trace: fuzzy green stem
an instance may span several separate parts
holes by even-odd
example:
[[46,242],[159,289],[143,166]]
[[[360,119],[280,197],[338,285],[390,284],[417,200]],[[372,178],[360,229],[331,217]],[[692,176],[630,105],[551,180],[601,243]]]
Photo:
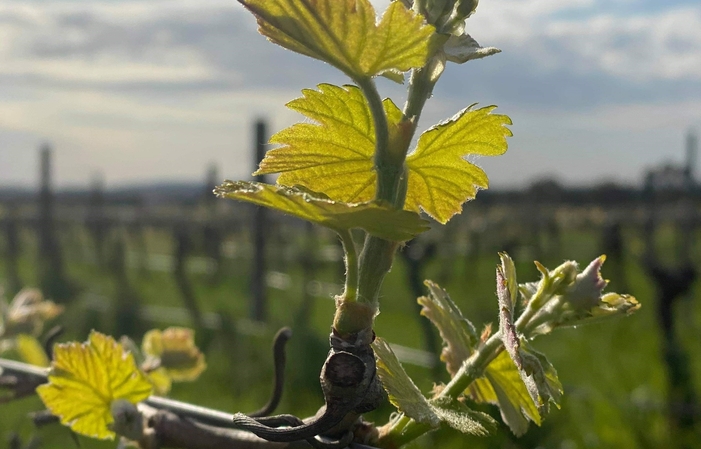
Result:
[[[357,283],[357,299],[354,303],[337,301],[337,308],[334,320],[334,328],[340,335],[348,335],[364,329],[372,328],[378,308],[379,289],[386,274],[390,269],[396,248],[398,243],[381,239],[367,235],[359,260],[359,269]],[[377,186],[376,199],[385,201],[397,207],[403,207],[403,197],[398,205],[398,193],[403,169],[403,157],[399,160],[391,155],[388,124],[382,100],[371,77],[354,79],[363,93],[372,115],[375,129],[375,168],[377,175]]]
[[355,302],[357,298],[358,272],[358,262],[357,255],[353,238],[349,230],[344,231],[339,233],[342,243],[345,255],[346,275],[345,288],[343,296],[343,301],[348,302]]
[[412,70],[407,100],[403,111],[404,119],[413,122],[412,138],[418,124],[419,119],[426,101],[430,98],[437,79],[432,81],[430,79],[430,71],[428,66]]
[[[442,398],[449,397],[456,400],[467,388],[471,383],[483,375],[486,368],[493,361],[503,348],[501,333],[497,331],[466,360],[453,378],[437,397]],[[422,435],[432,430],[430,425],[419,423],[405,415],[390,424],[380,432],[380,437],[376,445],[381,448],[390,449],[396,449],[416,439]]]
[[374,82],[371,78],[364,78],[356,80],[367,101],[373,118],[375,129],[375,148],[374,163],[377,176],[377,188],[375,199],[385,201],[398,208],[402,208],[403,199],[399,201],[397,195],[399,184],[403,171],[404,155],[398,155],[390,150],[389,128],[383,104]]
[[[407,182],[404,164],[407,152],[425,102],[430,96],[436,80],[431,81],[429,70],[424,68],[414,70],[410,82],[403,121],[411,123],[408,135],[404,135],[401,142],[390,142],[389,126],[382,101],[372,78],[361,78],[354,80],[363,93],[372,115],[375,128],[375,157],[374,161],[377,178],[376,200],[384,201],[399,209],[403,208],[405,199]],[[364,328],[371,328],[378,308],[378,297],[383,280],[391,268],[395,253],[399,243],[367,235],[359,259],[359,265],[357,297],[357,307],[338,307],[334,321],[334,328],[342,334],[356,332]],[[359,306],[367,308],[360,311]]]

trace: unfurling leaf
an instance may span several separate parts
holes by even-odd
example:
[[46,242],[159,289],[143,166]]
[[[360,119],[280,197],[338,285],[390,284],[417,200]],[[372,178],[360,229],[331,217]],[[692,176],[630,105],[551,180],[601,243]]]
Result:
[[35,336],[40,335],[46,322],[54,318],[63,312],[63,307],[45,299],[40,290],[27,288],[20,291],[14,298],[9,306],[4,306],[4,302],[0,301],[0,336],[4,338],[11,338],[20,334],[27,334]]
[[443,50],[447,60],[460,64],[464,63],[468,61],[482,58],[502,52],[498,48],[492,47],[481,47],[469,34],[465,33],[459,36],[451,35],[443,46]]
[[515,363],[517,367],[522,368],[522,364],[519,355],[520,337],[518,336],[514,322],[514,306],[518,297],[518,286],[515,268],[513,261],[506,253],[500,253],[501,265],[497,267],[496,273],[497,295],[499,307],[499,322],[501,335],[505,348]]
[[454,376],[463,363],[471,354],[478,341],[477,333],[473,325],[463,315],[444,289],[431,281],[427,280],[425,284],[429,289],[429,296],[417,298],[417,302],[423,306],[421,314],[429,319],[438,329],[444,345],[441,355],[441,360],[445,363],[449,373]]
[[543,278],[537,283],[520,285],[521,294],[527,299],[529,308],[536,309],[531,320],[538,324],[534,326],[526,325],[528,337],[550,333],[554,328],[579,325],[615,316],[631,314],[640,308],[640,304],[633,296],[614,293],[602,293],[608,282],[602,278],[600,272],[606,257],[602,256],[592,261],[581,273],[576,262],[568,261],[551,271],[537,263]]
[[191,329],[176,327],[172,327],[162,331],[156,329],[147,332],[142,341],[142,351],[147,358],[144,363],[145,367],[153,366],[160,368],[152,371],[147,369],[149,376],[158,390],[166,390],[170,387],[160,376],[159,369],[165,370],[164,374],[172,380],[178,382],[195,380],[206,368],[204,356],[196,346],[194,340],[194,333]]
[[[522,380],[533,402],[538,409],[540,417],[544,418],[549,411],[549,404],[552,400],[559,407],[561,388],[554,369],[543,355],[525,348],[525,342],[517,332],[514,320],[514,306],[518,297],[518,286],[515,267],[511,258],[505,253],[500,253],[501,264],[497,269],[497,295],[499,304],[500,330],[503,343],[505,348],[518,370]],[[546,374],[546,368],[550,376],[550,382]]]
[[406,163],[409,170],[408,185],[405,208],[419,212],[420,208],[444,225],[452,216],[460,212],[465,201],[474,198],[478,188],[488,188],[488,179],[484,171],[464,158],[471,155],[494,156],[503,154],[507,149],[506,137],[513,135],[506,126],[512,123],[508,116],[490,113],[496,106],[488,106],[477,110],[465,109],[449,120],[431,128],[420,136],[416,150],[407,157]]
[[[375,148],[374,124],[369,108],[360,90],[353,86],[339,87],[322,83],[318,91],[304,90],[304,96],[289,103],[289,107],[318,122],[318,124],[297,124],[274,135],[270,141],[283,146],[267,153],[256,174],[281,173],[277,183],[288,186],[300,185],[314,191],[323,193],[333,200],[353,203],[369,201],[375,196],[376,176],[373,159]],[[463,158],[472,155],[498,155],[507,151],[506,137],[512,134],[505,126],[512,123],[507,116],[490,113],[495,108],[491,106],[475,110],[466,109],[450,120],[428,130],[419,138],[416,150],[407,157],[408,181],[405,209],[418,212],[422,209],[442,224],[461,211],[462,203],[474,197],[478,188],[488,188],[487,175],[478,167]],[[383,102],[391,135],[402,119],[402,113],[389,99]]]
[[428,401],[406,373],[387,342],[380,338],[376,338],[372,345],[377,359],[377,372],[384,388],[387,392],[391,403],[400,411],[416,421],[436,427],[440,424],[440,419],[434,412]]
[[496,422],[487,414],[469,409],[463,402],[449,398],[441,398],[430,401],[435,414],[444,422],[454,429],[466,434],[470,434],[480,436],[485,436],[496,430]]
[[532,420],[539,426],[541,422],[540,415],[522,379],[518,369],[506,351],[502,351],[488,366],[483,377],[476,380],[468,387],[466,394],[477,402],[490,403],[498,406],[503,420],[516,436],[521,436],[528,430],[528,421]]
[[147,398],[152,392],[151,384],[137,367],[131,354],[124,351],[121,345],[112,338],[93,331],[85,344],[73,343],[56,345],[54,351],[54,359],[49,377],[49,383],[38,387],[37,392],[50,412],[60,418],[61,423],[68,426],[77,433],[100,439],[113,439],[116,434],[107,427],[113,423],[111,408],[113,402],[122,399],[134,404]]
[[422,16],[415,14],[399,2],[392,2],[377,24],[376,13],[369,0],[238,0],[257,17],[260,32],[273,42],[293,51],[327,62],[341,70],[353,79],[378,75],[390,71],[404,71],[423,66],[431,50],[431,38],[434,34],[434,27],[425,24]]
[[313,193],[294,188],[290,188],[257,183],[227,181],[215,190],[218,196],[244,201],[271,208],[326,227],[338,231],[360,228],[375,236],[389,240],[400,241],[408,240],[428,229],[428,223],[415,213],[396,209],[376,203],[349,204],[320,197]]
[[528,376],[529,380],[526,384],[532,397],[537,397],[537,406],[543,419],[549,412],[550,402],[554,403],[557,408],[559,408],[563,389],[558,377],[555,369],[547,359],[545,355],[532,349],[525,341],[521,341],[520,355],[523,367],[523,373]]
[[465,433],[483,436],[495,427],[495,423],[488,415],[471,410],[462,403],[446,398],[435,399],[428,401],[406,373],[387,342],[378,337],[372,344],[377,360],[377,373],[389,397],[391,403],[401,412],[418,422],[429,425],[435,428],[442,422],[459,431]]

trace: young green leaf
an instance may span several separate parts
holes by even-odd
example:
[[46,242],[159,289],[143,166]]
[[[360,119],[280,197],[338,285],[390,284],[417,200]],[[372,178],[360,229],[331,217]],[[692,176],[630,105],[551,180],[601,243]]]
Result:
[[61,423],[68,426],[77,433],[100,439],[114,439],[115,433],[107,427],[113,422],[111,406],[115,400],[122,399],[135,403],[146,399],[152,392],[151,384],[137,367],[132,355],[124,351],[121,345],[112,338],[93,331],[85,344],[73,343],[56,345],[54,352],[54,359],[49,377],[49,383],[38,387],[36,391],[52,414],[60,418]]
[[377,372],[385,390],[387,391],[390,401],[397,409],[418,422],[436,427],[441,423],[439,417],[435,414],[431,405],[404,370],[387,342],[380,338],[376,338],[372,344],[377,360]]
[[[194,381],[206,368],[205,358],[194,342],[194,333],[191,329],[176,327],[171,327],[163,331],[156,329],[150,331],[145,334],[142,343],[142,351],[146,357],[145,366],[156,366],[165,370],[165,374],[175,382]],[[159,378],[159,372],[149,376],[159,390],[164,390],[167,384]]]
[[46,322],[53,319],[63,312],[63,306],[57,305],[51,301],[45,299],[41,291],[37,289],[25,288],[20,291],[13,299],[9,305],[4,304],[4,300],[0,299],[0,336],[6,338],[10,338],[20,334],[27,334],[36,336],[40,335]]
[[478,341],[477,333],[473,325],[463,315],[444,289],[428,279],[425,284],[429,289],[430,296],[418,297],[417,301],[422,307],[421,314],[429,319],[438,329],[444,345],[441,355],[441,360],[445,363],[449,373],[454,376],[463,363],[471,354]]
[[486,436],[490,433],[496,430],[496,421],[487,414],[469,409],[463,402],[446,397],[437,399],[430,401],[434,412],[440,419],[454,429],[466,434],[470,434],[480,436]]
[[518,298],[518,286],[514,264],[511,258],[505,253],[500,253],[501,265],[497,267],[496,273],[497,295],[499,307],[499,322],[502,340],[507,351],[518,367],[521,369],[522,365],[519,355],[520,337],[519,339],[514,322],[514,305]]
[[434,27],[425,24],[422,16],[415,14],[399,2],[392,2],[376,25],[376,12],[369,0],[238,0],[256,16],[260,32],[273,42],[291,50],[326,62],[341,70],[353,79],[378,75],[390,71],[403,72],[415,67],[423,66],[431,50],[431,38],[434,34]]
[[560,401],[563,390],[556,371],[545,355],[532,349],[524,339],[519,350],[523,368],[522,373],[522,379],[526,375],[530,381],[526,385],[532,398],[536,398],[540,415],[543,419],[549,412],[550,402],[554,403],[556,407],[560,408]]
[[349,204],[318,197],[314,193],[298,189],[257,183],[227,181],[215,190],[218,196],[244,201],[271,208],[329,228],[338,231],[356,228],[362,228],[371,234],[385,239],[399,241],[408,240],[428,229],[428,223],[417,214],[407,211],[399,210],[377,203]]
[[377,360],[377,371],[379,376],[392,404],[401,412],[418,422],[438,427],[442,421],[460,432],[482,436],[487,435],[494,427],[495,423],[488,415],[471,410],[463,404],[449,398],[441,398],[428,401],[406,373],[387,342],[378,337],[372,344]]
[[15,339],[15,345],[16,349],[23,361],[36,366],[47,367],[49,366],[50,362],[40,342],[33,336],[25,334],[19,334]]
[[520,436],[527,432],[529,419],[540,425],[541,421],[540,414],[523,382],[518,369],[506,351],[502,351],[489,365],[485,371],[485,376],[476,380],[467,389],[466,394],[477,402],[490,403],[499,406],[502,419],[509,427],[515,435]]
[[444,225],[451,217],[462,210],[462,204],[475,196],[477,188],[488,188],[488,178],[482,169],[464,159],[468,155],[494,156],[503,154],[507,149],[506,137],[511,136],[511,131],[505,126],[512,123],[508,116],[490,113],[496,106],[490,106],[474,110],[468,107],[449,120],[431,128],[420,136],[416,150],[407,157],[406,163],[409,170],[408,185],[405,208],[419,212],[420,208]]
[[459,36],[451,35],[442,48],[447,60],[460,64],[464,63],[468,61],[482,58],[496,54],[502,51],[494,47],[481,47],[469,34],[465,33]]
[[[339,87],[322,83],[317,91],[305,89],[303,97],[290,102],[287,106],[314,120],[320,124],[297,124],[274,135],[270,141],[283,146],[267,153],[256,174],[281,173],[277,183],[289,186],[300,185],[329,196],[333,200],[348,202],[363,202],[373,198],[376,187],[376,177],[373,159],[375,142],[374,127],[371,113],[360,90],[353,86]],[[405,209],[418,212],[422,209],[441,223],[445,223],[455,214],[460,212],[462,203],[474,197],[477,188],[486,188],[488,184],[487,176],[481,169],[463,159],[467,155],[498,155],[507,151],[506,137],[512,134],[504,125],[512,124],[507,116],[489,113],[495,108],[491,106],[475,110],[466,109],[452,119],[429,130],[420,137],[417,148],[406,160],[409,175]],[[384,105],[390,129],[397,126],[402,118],[402,112],[387,98]]]
[[[280,173],[277,183],[289,186],[301,185],[307,188],[324,194],[335,200],[354,203],[368,201],[373,198],[376,186],[376,174],[373,168],[373,156],[375,149],[375,130],[371,112],[360,89],[354,86],[340,87],[328,84],[319,84],[318,91],[310,89],[303,90],[303,96],[288,103],[288,107],[318,122],[318,124],[298,123],[271,136],[270,142],[283,146],[267,152],[256,174]],[[398,123],[402,116],[401,111],[388,99],[383,102],[390,125]]]
[[501,264],[497,269],[497,295],[499,304],[500,330],[505,349],[518,369],[522,380],[531,398],[536,405],[542,419],[549,411],[549,404],[552,400],[557,406],[561,395],[561,387],[555,371],[544,355],[533,352],[526,348],[525,341],[517,332],[514,322],[514,305],[517,300],[519,291],[514,263],[506,253],[500,253]]

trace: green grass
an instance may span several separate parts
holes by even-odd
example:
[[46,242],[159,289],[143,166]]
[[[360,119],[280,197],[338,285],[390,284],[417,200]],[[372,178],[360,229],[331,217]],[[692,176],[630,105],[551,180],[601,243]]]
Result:
[[[540,429],[534,425],[525,437],[515,440],[503,425],[498,435],[487,438],[466,437],[446,429],[418,440],[412,447],[479,448],[541,447],[546,448],[641,448],[674,447],[674,440],[665,415],[667,383],[655,315],[654,290],[637,261],[640,236],[628,231],[625,241],[632,249],[623,260],[622,269],[631,292],[644,306],[632,317],[571,329],[561,330],[535,341],[535,346],[550,357],[566,390],[561,410],[554,410]],[[267,400],[272,379],[272,363],[269,346],[272,336],[279,326],[291,325],[296,333],[289,347],[288,386],[280,411],[304,416],[313,414],[322,402],[317,376],[328,347],[326,343],[334,308],[331,298],[312,298],[308,316],[299,316],[303,300],[302,271],[298,262],[278,258],[271,247],[269,266],[292,276],[292,287],[287,291],[269,289],[269,322],[263,335],[249,336],[237,333],[200,335],[198,339],[206,342],[208,369],[196,383],[176,385],[171,394],[174,398],[231,412],[255,410]],[[449,255],[428,262],[424,277],[440,281],[476,328],[497,320],[494,280],[499,235],[487,237],[477,258]],[[89,238],[79,230],[64,239],[67,274],[82,289],[60,320],[68,329],[63,339],[84,340],[91,327],[113,334],[116,328],[113,316],[86,311],[84,304],[89,293],[116,300],[116,283],[112,272],[85,260],[91,250]],[[376,332],[391,342],[420,349],[425,345],[414,299],[407,284],[404,263],[398,259],[384,284]],[[202,311],[225,313],[238,320],[247,316],[249,263],[246,259],[245,236],[237,236],[242,256],[226,260],[222,280],[213,285],[205,274],[190,276]],[[183,305],[172,274],[131,268],[128,272],[129,283],[143,304],[178,306]],[[552,268],[568,257],[584,264],[598,255],[598,234],[584,230],[564,231],[559,246],[539,255],[541,262]],[[696,389],[701,392],[701,351],[694,329],[701,329],[701,312],[690,300],[678,305],[679,336],[690,356]],[[35,431],[25,413],[42,408],[37,398],[31,398],[0,406],[0,438],[16,430],[26,438]],[[37,285],[36,241],[26,230],[22,235],[21,276],[26,285]],[[515,255],[520,282],[536,280],[538,275],[532,261],[538,248],[521,245]],[[55,425],[39,430],[45,449],[72,447],[68,430]],[[145,238],[147,251],[156,254],[169,254],[172,243],[169,235],[150,229]],[[324,263],[314,275],[318,281],[342,283],[340,263]],[[407,370],[423,391],[429,391],[435,380],[428,369],[407,365]],[[661,231],[658,244],[668,253],[676,238],[670,230]],[[114,443],[97,442],[81,438],[82,448],[114,447]],[[378,422],[385,421],[391,408],[385,407],[367,416]],[[288,242],[300,251],[306,244],[303,238],[291,236]],[[612,262],[604,266],[604,275],[618,272]],[[129,251],[139,251],[137,241],[127,238]],[[322,232],[321,237],[327,244],[334,243],[333,237]],[[0,260],[0,282],[5,272],[4,260]],[[496,408],[482,407],[498,418]],[[612,288],[622,285],[620,279],[613,279]],[[437,381],[448,381],[446,372]]]

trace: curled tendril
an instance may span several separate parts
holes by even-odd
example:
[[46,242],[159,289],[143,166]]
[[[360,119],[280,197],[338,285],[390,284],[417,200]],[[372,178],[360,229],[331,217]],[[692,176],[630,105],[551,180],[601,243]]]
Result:
[[[321,383],[326,403],[315,417],[306,421],[292,415],[280,415],[267,417],[246,415],[239,413],[233,416],[233,426],[248,431],[266,440],[276,442],[289,442],[305,440],[312,446],[319,449],[340,449],[349,445],[352,441],[354,434],[348,427],[364,412],[374,409],[384,397],[382,388],[376,376],[375,358],[370,345],[375,336],[372,331],[357,333],[354,341],[344,340],[332,333],[330,339],[331,349],[322,370]],[[340,425],[345,422],[345,426]]]
[[273,391],[272,395],[267,404],[257,411],[247,415],[250,417],[262,417],[270,415],[278,406],[282,396],[284,384],[284,380],[286,360],[285,348],[286,344],[292,335],[292,331],[289,327],[284,327],[277,332],[274,338],[273,346],[274,368],[275,375]]

